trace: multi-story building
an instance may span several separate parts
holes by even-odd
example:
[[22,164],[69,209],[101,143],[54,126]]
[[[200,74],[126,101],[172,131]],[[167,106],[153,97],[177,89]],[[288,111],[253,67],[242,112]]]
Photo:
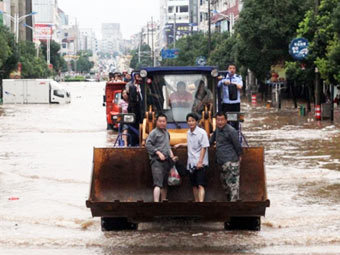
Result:
[[0,24],[3,24],[9,27],[12,32],[15,33],[17,28],[19,30],[18,37],[19,40],[27,40],[32,41],[33,38],[31,29],[27,29],[24,25],[25,23],[30,26],[32,26],[32,16],[29,16],[23,20],[16,26],[12,20],[11,20],[10,16],[19,18],[23,16],[32,12],[32,0],[4,0],[0,2],[0,10],[7,14],[1,15],[0,13]]
[[32,0],[32,7],[33,11],[37,13],[34,18],[35,22],[35,35],[39,40],[42,32],[42,34],[50,30],[52,33],[54,29],[53,25],[57,23],[57,18],[56,13],[57,5],[56,0]]
[[79,50],[79,29],[77,19],[73,18],[69,18],[68,16],[64,15],[62,19],[63,21],[68,23],[62,25],[62,31],[61,29],[62,36],[62,40],[60,54],[65,57],[66,60],[70,60],[75,57],[75,56]]
[[213,31],[222,32],[228,31],[232,33],[233,33],[235,23],[239,16],[239,14],[242,9],[243,5],[242,0],[212,0],[211,3],[211,8],[212,12],[211,21],[212,29]]
[[168,45],[174,42],[174,38],[178,39],[193,32],[193,31],[197,30],[198,16],[198,6],[196,0],[161,0],[160,6],[161,8],[161,15],[160,25],[162,41],[164,45]]
[[198,30],[200,31],[207,32],[208,30],[208,0],[197,0],[198,2]]
[[104,53],[112,54],[119,53],[120,51],[120,43],[122,39],[122,34],[120,28],[120,24],[118,23],[103,23],[102,26],[102,32],[101,51]]
[[80,50],[85,51],[91,51],[95,55],[98,49],[98,43],[96,38],[95,33],[92,28],[80,28],[79,48]]

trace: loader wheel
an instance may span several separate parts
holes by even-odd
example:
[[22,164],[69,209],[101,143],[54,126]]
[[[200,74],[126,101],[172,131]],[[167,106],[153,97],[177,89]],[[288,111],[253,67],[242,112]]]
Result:
[[101,220],[101,227],[102,231],[113,231],[132,230],[137,230],[138,228],[138,224],[136,223],[129,222],[127,218],[121,217],[102,217]]
[[261,221],[260,217],[231,217],[229,221],[224,223],[224,226],[225,230],[243,230],[260,231],[261,229]]

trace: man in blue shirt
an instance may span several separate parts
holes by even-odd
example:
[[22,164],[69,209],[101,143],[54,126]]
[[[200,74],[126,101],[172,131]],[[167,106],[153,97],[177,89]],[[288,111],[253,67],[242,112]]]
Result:
[[221,88],[223,85],[221,93],[222,101],[222,107],[221,109],[224,113],[229,112],[240,112],[240,91],[241,91],[243,87],[243,83],[242,78],[241,76],[236,74],[236,65],[231,63],[228,67],[228,72],[227,76],[218,83],[218,88]]

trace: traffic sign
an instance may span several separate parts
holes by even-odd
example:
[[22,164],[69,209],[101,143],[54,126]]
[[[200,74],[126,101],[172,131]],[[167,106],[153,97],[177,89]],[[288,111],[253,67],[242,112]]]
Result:
[[297,38],[292,40],[289,46],[289,53],[293,58],[297,60],[301,60],[305,59],[308,55],[309,50],[308,49],[309,43],[307,39],[303,38]]
[[205,66],[206,64],[206,58],[204,56],[200,56],[196,58],[196,64],[200,66]]
[[179,53],[179,49],[162,49],[161,51],[161,55],[163,59],[173,59],[178,57]]

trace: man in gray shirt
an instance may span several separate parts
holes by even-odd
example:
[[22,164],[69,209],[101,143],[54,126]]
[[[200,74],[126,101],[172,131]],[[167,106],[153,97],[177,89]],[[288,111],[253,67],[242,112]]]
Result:
[[172,151],[170,145],[170,135],[166,129],[167,121],[167,116],[161,112],[156,118],[156,128],[151,131],[146,141],[146,148],[148,152],[151,164],[152,173],[154,190],[153,191],[154,202],[159,202],[161,196],[161,200],[166,200],[167,192],[167,184],[168,174],[172,166],[172,163],[177,160]]
[[216,155],[217,163],[222,167],[221,174],[221,179],[223,187],[228,197],[230,196],[230,201],[234,201],[239,200],[239,189],[240,167],[240,163],[242,151],[241,145],[239,141],[239,136],[237,131],[231,126],[227,124],[227,117],[223,112],[219,112],[216,116],[216,123],[217,127],[210,139],[211,146],[216,141]]

